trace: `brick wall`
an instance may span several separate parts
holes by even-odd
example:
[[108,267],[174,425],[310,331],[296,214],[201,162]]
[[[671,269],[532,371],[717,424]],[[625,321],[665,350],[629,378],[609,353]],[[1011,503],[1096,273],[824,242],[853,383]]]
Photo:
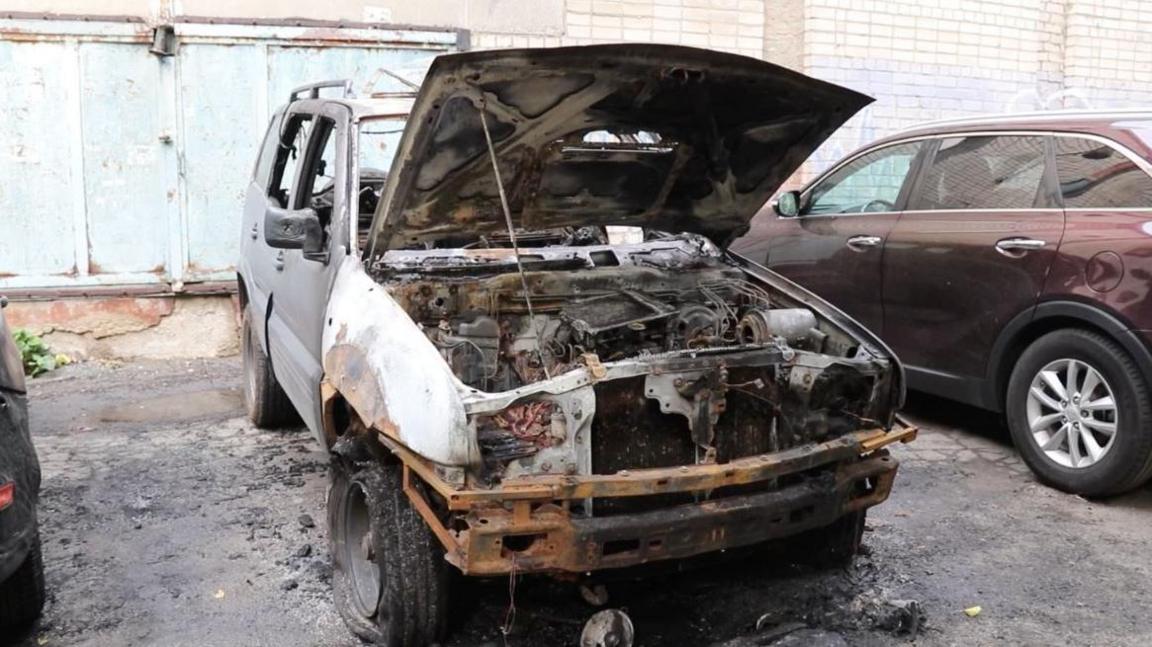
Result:
[[1115,106],[1152,105],[1152,3],[1146,0],[1121,2],[1113,0],[1076,0],[1068,3],[1064,61],[1064,105],[1088,104],[1094,107]]
[[1053,73],[1059,69],[1060,20],[1051,20],[1053,12],[1063,18],[1062,3],[1045,0],[865,0],[808,0],[806,7],[804,65],[807,74],[851,87],[875,97],[877,102],[855,118],[822,149],[811,166],[822,165],[879,136],[920,121],[979,113],[1033,109],[1037,97],[1046,97],[1060,85],[1053,85]]
[[975,114],[1085,107],[1152,106],[1152,47],[1144,45],[1152,38],[1152,0],[1117,2],[1113,0],[566,0],[562,33],[534,35],[520,33],[476,32],[472,40],[476,48],[562,45],[626,41],[663,42],[714,48],[758,57],[870,94],[877,101],[857,116],[816,154],[802,175],[806,177],[866,142],[922,121]]
[[761,58],[764,54],[766,7],[775,2],[762,0],[566,0],[564,33],[559,36],[547,36],[540,38],[522,34],[482,32],[473,35],[473,45],[478,48],[544,45],[573,45],[627,41],[678,44],[722,50]]

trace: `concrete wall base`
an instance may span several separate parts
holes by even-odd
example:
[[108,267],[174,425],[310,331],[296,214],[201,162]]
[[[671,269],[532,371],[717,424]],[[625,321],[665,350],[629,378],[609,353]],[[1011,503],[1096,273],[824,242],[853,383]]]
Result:
[[175,359],[230,356],[239,353],[237,306],[235,295],[211,295],[207,296],[110,297],[75,298],[46,301],[12,301],[5,310],[5,315],[12,328],[24,328],[43,336],[53,352],[66,354],[78,360],[91,359],[129,360],[142,358]]

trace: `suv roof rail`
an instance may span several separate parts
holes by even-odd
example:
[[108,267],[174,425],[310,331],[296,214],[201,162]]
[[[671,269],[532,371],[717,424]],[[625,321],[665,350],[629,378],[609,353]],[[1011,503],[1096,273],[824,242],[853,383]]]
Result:
[[353,96],[352,85],[351,79],[341,79],[337,80],[328,80],[300,86],[291,91],[289,103],[296,101],[303,94],[308,93],[308,98],[315,99],[319,98],[319,93],[321,89],[330,88],[343,88],[343,93],[342,98],[348,98]]
[[1152,116],[1152,107],[1132,107],[1128,108],[1113,108],[1063,109],[990,114],[983,114],[934,120],[920,123],[908,127],[901,130],[915,130],[926,127],[933,127],[949,125],[960,125],[972,123],[979,123],[1018,119],[1055,119],[1073,117],[1096,117],[1138,115],[1147,115]]

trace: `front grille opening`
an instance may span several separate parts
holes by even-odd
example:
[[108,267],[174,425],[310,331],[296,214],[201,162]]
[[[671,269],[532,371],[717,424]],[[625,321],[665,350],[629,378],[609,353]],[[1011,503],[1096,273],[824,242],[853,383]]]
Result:
[[605,542],[602,547],[602,555],[606,557],[613,555],[638,551],[640,547],[640,539],[619,539]]

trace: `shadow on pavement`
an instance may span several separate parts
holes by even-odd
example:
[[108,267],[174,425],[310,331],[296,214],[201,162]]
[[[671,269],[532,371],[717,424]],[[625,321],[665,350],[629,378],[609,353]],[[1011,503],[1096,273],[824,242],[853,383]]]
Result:
[[978,408],[924,393],[909,391],[902,413],[919,422],[950,431],[957,430],[985,438],[1006,446],[1011,446],[1012,442],[1008,428],[1001,414]]

